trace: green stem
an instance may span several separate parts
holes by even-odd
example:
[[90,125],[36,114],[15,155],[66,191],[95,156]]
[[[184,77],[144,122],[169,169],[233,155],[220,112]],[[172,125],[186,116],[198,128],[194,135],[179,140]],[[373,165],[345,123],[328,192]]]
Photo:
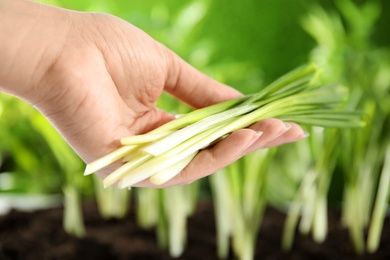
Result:
[[83,220],[83,216],[82,212],[80,195],[79,194],[75,187],[70,185],[66,185],[63,190],[64,194],[64,221],[63,225],[66,232],[73,235],[77,237],[83,237],[85,234],[85,230]]
[[389,188],[390,186],[390,145],[388,145],[386,152],[386,156],[384,162],[385,162],[383,167],[382,172],[379,183],[379,187],[377,193],[377,195],[374,208],[370,227],[368,235],[368,239],[367,246],[369,252],[372,253],[378,249],[379,245],[380,237],[383,225],[389,198],[390,196]]

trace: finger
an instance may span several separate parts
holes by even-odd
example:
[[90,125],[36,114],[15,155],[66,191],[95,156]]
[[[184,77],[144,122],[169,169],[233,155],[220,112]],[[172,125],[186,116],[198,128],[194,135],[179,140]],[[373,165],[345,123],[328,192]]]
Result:
[[[161,188],[186,184],[209,175],[237,160],[244,155],[257,150],[299,140],[304,137],[304,132],[297,124],[291,123],[286,123],[278,119],[273,118],[264,120],[253,125],[246,129],[239,130],[233,133],[224,140],[220,142],[215,146],[209,149],[207,149],[198,154],[188,166],[177,176],[163,185],[159,186],[153,185],[147,179],[136,186],[149,187],[157,187]],[[262,133],[249,141],[250,129],[252,133]]]
[[242,129],[233,133],[218,143],[214,146],[199,152],[191,162],[186,166],[182,172],[166,183],[160,186],[153,185],[147,180],[140,182],[135,186],[150,187],[155,187],[162,188],[171,186],[188,184],[194,181],[207,176],[215,172],[232,163],[242,157],[247,148],[261,136],[261,133],[248,129]]
[[199,179],[207,176],[221,169],[237,160],[243,156],[248,147],[254,143],[260,137],[262,133],[247,129],[242,129],[233,133],[224,140],[211,147],[200,152],[193,160],[177,177],[177,184],[187,184]]
[[168,64],[168,72],[166,81],[165,90],[177,98],[185,102],[195,108],[200,108],[242,96],[242,94],[236,90],[212,79],[191,66],[175,54],[169,50],[167,50]]
[[272,118],[268,119],[266,119],[255,124],[249,127],[250,129],[263,132],[262,136],[254,143],[247,149],[246,153],[249,153],[266,147],[266,145],[283,134],[287,131],[288,131],[291,126],[290,124],[286,124],[286,123],[278,119]]
[[289,123],[291,126],[291,128],[280,136],[269,142],[265,147],[269,147],[280,146],[280,145],[289,143],[297,141],[305,138],[309,136],[309,134],[303,130],[300,126],[294,123]]
[[263,135],[254,143],[248,148],[247,153],[252,152],[256,150],[277,146],[299,140],[305,137],[305,133],[300,126],[294,123],[287,123],[282,121],[278,119],[267,119],[253,125],[250,128],[256,131],[262,131]]

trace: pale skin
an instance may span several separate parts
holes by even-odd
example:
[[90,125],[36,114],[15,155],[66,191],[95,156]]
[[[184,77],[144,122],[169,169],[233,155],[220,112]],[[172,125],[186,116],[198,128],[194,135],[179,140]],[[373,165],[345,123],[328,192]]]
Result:
[[[77,12],[22,0],[0,0],[0,91],[8,93],[26,101],[38,109],[57,129],[81,158],[88,163],[118,148],[122,137],[145,133],[174,118],[171,114],[157,108],[155,103],[163,91],[167,92],[196,109],[243,95],[230,87],[215,81],[192,67],[173,52],[136,27],[114,16],[102,14]],[[306,136],[303,130],[296,124],[283,122],[277,119],[268,119],[231,134],[225,139],[212,147],[201,151],[179,175],[164,185],[164,187],[187,184],[209,175],[253,151],[296,141]],[[136,185],[142,187],[155,187],[146,180]],[[117,165],[97,173],[102,178]]]

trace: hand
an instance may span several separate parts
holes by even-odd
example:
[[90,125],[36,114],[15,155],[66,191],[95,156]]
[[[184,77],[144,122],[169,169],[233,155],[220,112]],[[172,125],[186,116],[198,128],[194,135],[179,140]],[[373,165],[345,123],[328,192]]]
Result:
[[[41,13],[36,22],[40,29],[35,35],[29,34],[29,45],[23,45],[29,52],[40,53],[38,60],[32,54],[30,64],[36,64],[34,72],[24,70],[17,72],[30,75],[30,81],[26,83],[20,80],[20,75],[14,72],[10,64],[7,75],[0,73],[0,85],[7,91],[27,100],[39,109],[53,124],[85,162],[90,162],[120,146],[119,140],[123,137],[147,132],[160,125],[173,119],[169,113],[156,108],[156,101],[164,90],[195,108],[199,108],[241,96],[239,92],[206,76],[189,65],[171,51],[134,26],[113,16],[102,14],[76,12],[24,2],[23,6],[33,4]],[[304,133],[300,127],[295,124],[286,124],[276,119],[269,119],[242,130],[237,131],[216,145],[199,153],[185,169],[165,186],[186,184],[208,175],[227,165],[254,150],[295,141],[304,137]],[[138,186],[149,187],[153,186],[147,181],[142,181]],[[112,167],[98,173],[102,177],[111,171]],[[263,131],[261,137],[257,131]],[[4,88],[2,82],[8,83]],[[57,23],[57,17],[62,17]],[[50,21],[49,16],[55,21]]]

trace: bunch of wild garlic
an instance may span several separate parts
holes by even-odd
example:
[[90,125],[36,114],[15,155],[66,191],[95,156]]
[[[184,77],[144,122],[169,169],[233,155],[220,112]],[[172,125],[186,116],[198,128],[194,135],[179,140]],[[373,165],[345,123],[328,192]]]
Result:
[[269,118],[278,118],[282,120],[295,122],[303,124],[333,127],[356,127],[362,124],[357,112],[340,110],[340,105],[346,100],[348,92],[346,87],[339,85],[322,86],[318,82],[319,70],[312,64],[297,68],[276,80],[258,93],[231,100],[193,111],[179,118],[165,124],[145,134],[127,137],[120,140],[123,146],[111,153],[87,165],[85,175],[90,174],[118,160],[122,160],[124,164],[105,178],[103,182],[106,187],[115,184],[120,188],[129,188],[142,180],[149,179],[152,184],[161,185],[177,175],[196,155],[202,149],[236,130],[247,127],[259,121]]

